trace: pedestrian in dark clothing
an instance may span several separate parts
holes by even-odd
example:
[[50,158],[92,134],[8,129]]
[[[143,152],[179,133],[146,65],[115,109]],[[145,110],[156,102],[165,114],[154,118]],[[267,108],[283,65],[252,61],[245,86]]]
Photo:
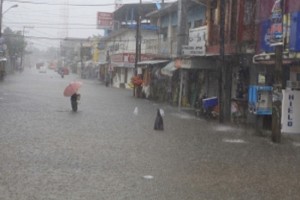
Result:
[[164,130],[164,127],[163,120],[162,116],[160,112],[160,109],[157,109],[157,113],[154,126],[154,130]]
[[76,93],[74,93],[71,97],[71,99],[70,97],[72,109],[75,113],[77,111],[78,107],[78,102],[80,99],[80,94]]

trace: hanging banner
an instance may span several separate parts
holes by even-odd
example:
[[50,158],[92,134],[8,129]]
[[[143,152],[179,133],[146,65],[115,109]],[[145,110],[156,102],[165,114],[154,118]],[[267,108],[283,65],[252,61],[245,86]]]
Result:
[[271,25],[269,31],[269,40],[270,46],[274,46],[283,45],[283,0],[276,0],[273,6],[270,19],[271,23]]
[[282,106],[282,117],[281,115],[282,130],[280,130],[284,133],[287,133],[300,134],[300,122],[299,124],[300,118],[300,106],[298,106],[300,103],[300,91],[294,90],[288,90],[288,89],[282,91],[283,95]]

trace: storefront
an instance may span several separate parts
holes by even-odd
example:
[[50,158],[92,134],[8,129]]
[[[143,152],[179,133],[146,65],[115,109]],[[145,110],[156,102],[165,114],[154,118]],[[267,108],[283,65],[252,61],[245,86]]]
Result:
[[170,61],[168,60],[145,60],[147,61],[142,61],[138,63],[138,76],[140,76],[143,82],[141,86],[142,97],[147,98],[163,102],[164,101],[168,101],[169,82],[170,78],[166,76],[161,73],[161,69]]
[[[273,112],[277,112],[274,106],[279,103],[279,107],[281,115],[279,121],[281,124],[281,132],[283,133],[300,134],[300,128],[299,123],[294,123],[300,120],[299,110],[300,106],[300,63],[299,65],[300,57],[300,53],[292,52],[283,52],[283,65],[281,69],[274,70],[276,57],[275,53],[265,53],[256,55],[253,59],[256,64],[262,68],[263,65],[266,73],[258,73],[258,82],[264,82],[268,85],[273,86],[271,96],[269,101],[273,102],[273,107],[271,114],[274,116]],[[287,81],[285,82],[286,87],[282,89],[283,81]],[[276,118],[271,120],[277,120]]]
[[171,89],[173,104],[176,104],[180,107],[194,107],[195,104],[199,97],[204,95],[208,96],[209,95],[216,96],[217,87],[217,79],[218,81],[216,70],[216,64],[211,57],[190,57],[188,58],[178,58],[171,62],[167,65],[161,70],[162,74],[171,77]]

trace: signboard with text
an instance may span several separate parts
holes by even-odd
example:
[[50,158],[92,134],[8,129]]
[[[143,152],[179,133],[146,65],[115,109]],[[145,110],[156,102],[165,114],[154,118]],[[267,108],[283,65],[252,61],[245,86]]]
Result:
[[98,12],[97,15],[97,28],[100,29],[112,29],[113,27],[113,13],[103,12]]
[[182,48],[182,53],[183,55],[196,56],[201,56],[205,55],[205,46],[193,46],[183,45]]
[[281,124],[282,122],[282,131],[283,133],[287,133],[300,134],[300,122],[299,124],[300,118],[300,107],[298,106],[300,102],[300,91],[294,90],[283,90],[282,113]]
[[[115,66],[120,67],[124,67],[133,68],[135,65],[135,53],[122,53],[120,54],[114,54],[110,56],[111,60],[111,63]],[[153,59],[153,55],[146,54],[142,54],[141,57],[141,61],[149,60]]]
[[188,45],[183,45],[182,48],[182,53],[183,55],[196,56],[202,56],[206,54],[206,48],[207,30],[207,26],[205,26],[201,27],[192,29],[189,30],[189,41]]
[[270,19],[271,21],[271,23],[269,31],[269,42],[271,46],[283,45],[283,0],[276,0],[273,6]]

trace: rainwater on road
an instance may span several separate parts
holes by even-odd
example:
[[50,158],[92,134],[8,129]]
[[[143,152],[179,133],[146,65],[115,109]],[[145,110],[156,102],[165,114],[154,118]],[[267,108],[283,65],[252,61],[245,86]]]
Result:
[[[133,98],[131,90],[107,87],[96,80],[82,80],[76,75],[68,75],[62,78],[56,73],[49,70],[45,73],[40,73],[34,69],[25,69],[24,73],[9,75],[0,85],[0,200],[145,200],[162,200],[241,199],[265,200],[300,199],[300,139],[296,136],[283,136],[283,144],[273,144],[268,137],[258,137],[249,129],[221,125],[214,121],[207,121],[182,112],[170,106],[143,99]],[[80,89],[81,98],[77,114],[71,111],[70,99],[63,96],[63,91],[69,82],[79,80],[84,83]],[[153,130],[157,107],[164,109],[164,131]],[[135,107],[139,112],[134,114]]]

